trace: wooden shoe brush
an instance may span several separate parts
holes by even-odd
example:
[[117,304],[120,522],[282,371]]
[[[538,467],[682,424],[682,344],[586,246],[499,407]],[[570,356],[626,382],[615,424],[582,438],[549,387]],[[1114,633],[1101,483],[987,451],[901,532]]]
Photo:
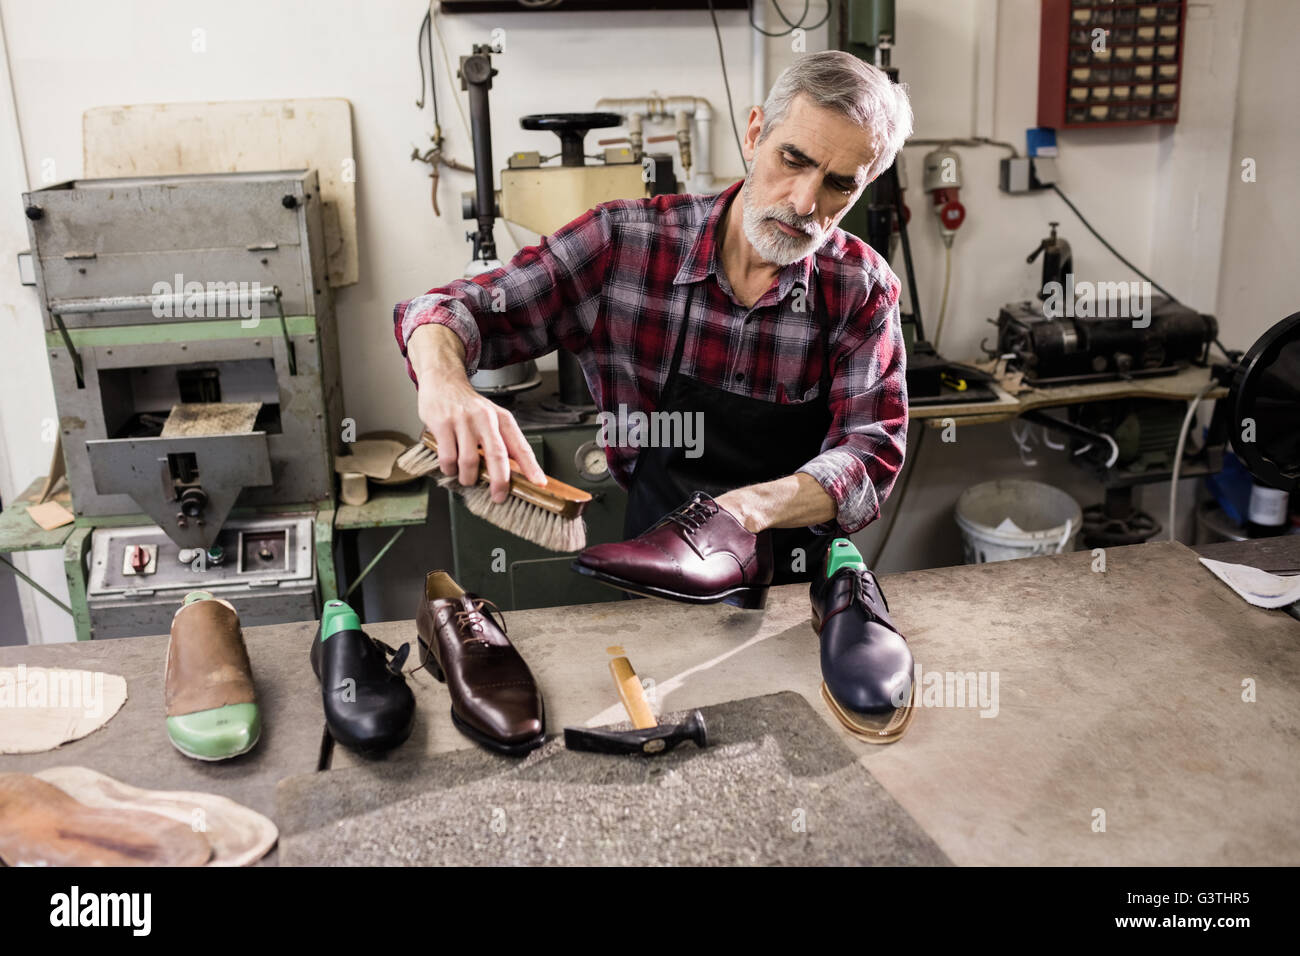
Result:
[[[478,480],[473,486],[461,486],[458,475],[442,475],[436,480],[439,485],[461,495],[467,508],[471,513],[504,530],[546,549],[559,552],[579,551],[586,547],[586,530],[582,515],[593,495],[549,476],[545,486],[537,485],[525,478],[517,461],[509,458],[510,476],[509,493],[505,501],[498,504],[492,500],[486,462],[480,445]],[[411,475],[427,475],[438,467],[437,444],[432,434],[424,429],[419,442],[397,459],[396,466]]]

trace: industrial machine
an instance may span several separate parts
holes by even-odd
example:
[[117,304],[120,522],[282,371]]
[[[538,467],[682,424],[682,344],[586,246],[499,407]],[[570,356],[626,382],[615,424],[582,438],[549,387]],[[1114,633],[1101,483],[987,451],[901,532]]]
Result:
[[1044,315],[1043,303],[1030,300],[1004,305],[997,318],[998,338],[995,355],[1014,355],[1013,365],[1023,371],[1026,383],[1039,387],[1171,374],[1189,365],[1206,363],[1209,346],[1218,335],[1216,320],[1159,295],[1150,296],[1149,314],[1137,319],[1130,315],[1110,317],[1051,317]]
[[996,346],[984,348],[990,357],[1010,356],[1010,366],[1021,371],[1027,384],[1041,387],[1173,374],[1191,364],[1207,364],[1209,347],[1218,337],[1217,321],[1163,295],[1150,293],[1150,284],[1075,282],[1070,244],[1057,235],[1058,222],[1051,222],[1049,235],[1026,257],[1027,264],[1042,256],[1041,281],[1036,299],[1006,304],[998,312]]
[[274,623],[319,617],[318,569],[332,582],[333,457],[341,439],[342,400],[333,306],[327,278],[317,173],[300,171],[77,180],[26,193],[24,199],[59,417],[60,439],[77,527],[64,552],[74,604],[83,597],[90,621],[78,620],[79,636],[100,638],[165,632],[184,593],[199,587],[237,603],[244,624]]

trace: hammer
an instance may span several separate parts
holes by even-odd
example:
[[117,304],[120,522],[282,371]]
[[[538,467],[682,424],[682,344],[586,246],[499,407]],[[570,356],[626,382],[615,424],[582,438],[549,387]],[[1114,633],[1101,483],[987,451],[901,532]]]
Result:
[[642,686],[627,657],[619,657],[610,661],[610,669],[621,698],[635,729],[628,731],[565,727],[565,746],[571,750],[599,753],[656,755],[672,749],[684,741],[693,740],[701,749],[708,745],[707,729],[702,713],[698,710],[692,711],[682,723],[675,725],[658,725],[645,697]]

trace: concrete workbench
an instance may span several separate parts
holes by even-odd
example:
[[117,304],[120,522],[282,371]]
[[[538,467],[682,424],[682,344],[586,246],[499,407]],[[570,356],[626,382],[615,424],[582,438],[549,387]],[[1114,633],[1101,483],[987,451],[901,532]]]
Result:
[[[859,761],[956,864],[1300,864],[1300,623],[1282,612],[1251,608],[1202,567],[1191,549],[1171,542],[1107,549],[1104,570],[1091,552],[885,576],[882,587],[919,663],[921,708],[908,735],[892,747],[869,746],[842,732],[821,701],[817,640],[810,627],[806,586],[773,588],[763,612],[642,600],[506,613],[510,635],[528,661],[546,694],[548,732],[621,720],[607,666],[611,651],[628,654],[641,676],[653,680],[656,710],[675,711],[792,689],[804,697],[855,753]],[[220,792],[273,817],[275,782],[318,768],[322,726],[319,691],[307,659],[313,624],[249,628],[246,633],[259,693],[266,708],[266,735],[254,753],[220,765],[185,759],[167,744],[162,723],[163,637],[0,650],[0,663],[104,669],[127,676],[130,700],[103,730],[48,754],[0,757],[0,772],[79,762],[139,786]],[[417,725],[410,742],[382,759],[363,759],[335,746],[325,772],[346,767],[383,779],[410,773],[430,754],[474,747],[451,726],[446,688],[421,670],[410,678],[417,695]],[[1215,558],[1284,570],[1300,570],[1300,536],[1280,541],[1213,546]],[[367,629],[389,644],[415,640],[414,624],[407,621],[373,624]],[[959,684],[986,692],[961,706],[950,692]]]

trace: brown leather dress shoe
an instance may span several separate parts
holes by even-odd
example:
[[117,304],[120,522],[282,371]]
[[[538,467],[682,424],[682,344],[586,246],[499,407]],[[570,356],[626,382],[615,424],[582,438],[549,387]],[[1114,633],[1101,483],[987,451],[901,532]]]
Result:
[[763,608],[773,575],[773,561],[769,534],[753,534],[708,495],[696,491],[689,500],[637,537],[623,542],[595,545],[580,552],[570,567],[575,571],[629,592],[691,603],[722,602],[749,609]]
[[500,610],[490,601],[464,591],[447,572],[439,570],[427,573],[425,589],[416,617],[420,660],[438,680],[447,683],[452,702],[451,714],[454,725],[467,736],[492,750],[519,757],[541,745],[545,738],[544,704],[531,672],[507,636],[503,618],[499,624],[490,612]]

